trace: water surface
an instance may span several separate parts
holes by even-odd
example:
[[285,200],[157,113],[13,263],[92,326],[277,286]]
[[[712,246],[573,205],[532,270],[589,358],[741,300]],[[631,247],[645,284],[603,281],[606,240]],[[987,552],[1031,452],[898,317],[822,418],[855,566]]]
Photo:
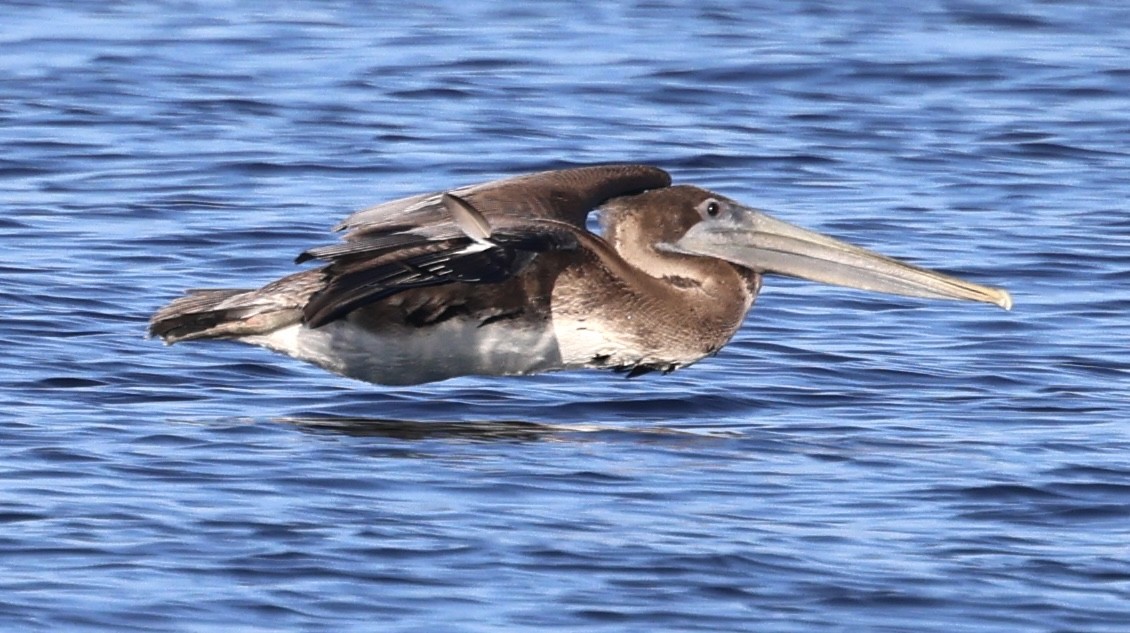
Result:
[[[1130,200],[1130,11],[1118,3],[921,3],[896,9],[867,2],[533,4],[292,2],[279,8],[226,2],[28,3],[8,7],[0,34],[0,241],[0,348],[6,352],[0,375],[0,627],[13,630],[794,631],[1125,631],[1130,618],[1130,437],[1127,426]],[[224,343],[166,347],[143,338],[147,315],[187,287],[253,287],[293,270],[290,260],[348,212],[384,199],[533,170],[607,161],[645,161],[814,229],[1014,292],[1015,311],[878,296],[772,279],[735,341],[716,357],[664,378],[582,372],[509,379],[467,378],[410,388],[382,388],[344,380],[262,350]]]

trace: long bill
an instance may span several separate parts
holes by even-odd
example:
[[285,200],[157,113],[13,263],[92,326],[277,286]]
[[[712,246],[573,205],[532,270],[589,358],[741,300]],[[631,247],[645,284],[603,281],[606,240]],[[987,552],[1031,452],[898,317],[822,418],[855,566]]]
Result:
[[907,296],[992,303],[1009,311],[1013,300],[1006,290],[976,284],[942,273],[908,264],[880,254],[771,217],[762,212],[733,204],[721,217],[701,220],[676,243],[664,246],[670,251],[716,257],[764,273],[772,273],[857,289]]

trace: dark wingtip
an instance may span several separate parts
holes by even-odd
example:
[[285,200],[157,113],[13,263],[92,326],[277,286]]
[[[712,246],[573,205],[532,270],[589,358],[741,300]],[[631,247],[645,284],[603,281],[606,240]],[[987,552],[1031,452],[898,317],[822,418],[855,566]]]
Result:
[[353,305],[347,304],[343,305],[330,302],[325,296],[319,296],[323,293],[315,293],[311,299],[302,309],[302,322],[308,329],[316,329],[342,317],[353,309]]

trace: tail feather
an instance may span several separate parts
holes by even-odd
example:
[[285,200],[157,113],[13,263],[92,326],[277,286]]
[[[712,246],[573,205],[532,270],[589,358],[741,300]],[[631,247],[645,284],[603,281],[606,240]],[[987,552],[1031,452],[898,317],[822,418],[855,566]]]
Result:
[[176,299],[156,312],[149,320],[149,336],[158,337],[170,344],[187,340],[217,338],[235,338],[266,333],[302,320],[302,309],[313,290],[314,271],[306,271],[279,280],[261,289],[199,289],[187,291],[186,296]]
[[162,338],[166,343],[172,343],[200,338],[214,338],[232,334],[233,325],[239,325],[242,310],[224,309],[220,307],[224,301],[251,291],[234,289],[201,289],[187,291],[187,295],[173,301],[156,312],[152,317],[149,324],[149,335]]

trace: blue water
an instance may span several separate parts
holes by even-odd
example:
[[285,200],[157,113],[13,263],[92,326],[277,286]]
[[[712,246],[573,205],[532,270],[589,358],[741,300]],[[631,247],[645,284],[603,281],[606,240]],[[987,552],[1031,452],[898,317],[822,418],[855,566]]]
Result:
[[[1130,631],[1130,213],[1130,10],[1124,2],[798,2],[487,3],[231,2],[25,2],[7,4],[0,30],[0,386],[0,630],[325,631]],[[592,371],[507,379],[468,378],[399,390],[352,382],[259,349],[223,343],[165,346],[143,337],[148,314],[187,287],[254,286],[294,270],[290,260],[348,212],[385,199],[532,170],[606,161],[644,161],[812,228],[1014,292],[1015,310],[884,297],[773,278],[735,341],[718,356],[676,374],[632,379]]]

